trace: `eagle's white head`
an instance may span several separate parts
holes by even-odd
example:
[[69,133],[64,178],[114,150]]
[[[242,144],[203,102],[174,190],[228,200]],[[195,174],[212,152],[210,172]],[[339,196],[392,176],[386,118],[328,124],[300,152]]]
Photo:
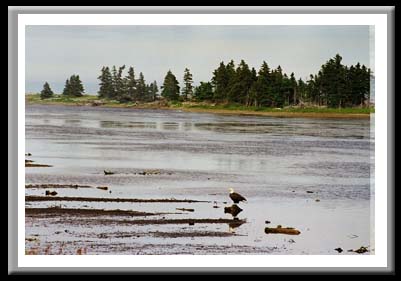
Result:
[[234,193],[234,189],[233,188],[229,188],[230,193]]

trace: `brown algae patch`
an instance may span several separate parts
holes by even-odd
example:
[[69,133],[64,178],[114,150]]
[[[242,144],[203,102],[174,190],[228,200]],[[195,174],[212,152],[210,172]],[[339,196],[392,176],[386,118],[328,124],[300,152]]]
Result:
[[29,184],[24,187],[30,189],[33,188],[37,188],[37,189],[41,188],[45,189],[62,188],[72,188],[76,189],[81,188],[93,188],[92,186],[73,184]]
[[29,162],[25,162],[25,167],[52,167],[51,165],[43,164],[36,164]]
[[152,213],[117,209],[115,210],[93,209],[66,208],[54,207],[47,208],[25,208],[26,216],[57,216],[64,215],[87,216],[148,216],[164,214],[166,213]]
[[32,196],[26,196],[25,199],[26,202],[31,201],[68,201],[73,202],[71,201],[86,202],[121,202],[144,203],[191,203],[210,202],[208,201],[203,201],[184,199],[177,199],[173,198],[169,199],[148,199],[126,198],[110,198],[88,197],[56,197]]

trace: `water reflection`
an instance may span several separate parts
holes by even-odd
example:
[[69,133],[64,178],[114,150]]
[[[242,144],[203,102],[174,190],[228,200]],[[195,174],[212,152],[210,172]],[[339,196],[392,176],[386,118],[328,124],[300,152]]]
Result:
[[100,120],[102,121],[99,121],[99,126],[102,128],[134,128],[145,129],[147,128],[152,129],[156,129],[157,127],[157,123],[155,122],[134,122],[110,121],[108,120],[104,121]]
[[229,228],[229,232],[231,233],[235,233],[236,229],[237,228],[241,226],[241,225],[245,223],[243,220],[239,220],[238,218],[233,218],[233,222],[232,222],[228,224]]
[[224,213],[228,213],[232,215],[233,219],[233,221],[228,224],[230,233],[235,233],[235,229],[241,226],[244,222],[245,221],[241,220],[237,217],[239,213],[243,211],[244,210],[237,205],[238,204],[234,204],[228,207],[224,207]]

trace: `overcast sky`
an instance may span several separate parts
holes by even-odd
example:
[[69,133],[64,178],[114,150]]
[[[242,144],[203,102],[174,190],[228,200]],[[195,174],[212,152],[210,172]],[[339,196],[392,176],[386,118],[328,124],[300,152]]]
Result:
[[233,58],[237,65],[242,58],[252,67],[258,70],[264,59],[272,69],[280,65],[285,73],[294,72],[296,77],[305,79],[311,73],[316,73],[322,64],[338,52],[343,58],[343,64],[350,65],[358,62],[374,69],[369,62],[374,52],[368,48],[371,40],[368,26],[27,26],[26,31],[26,92],[39,92],[45,81],[49,82],[53,90],[59,94],[62,90],[66,79],[73,74],[79,74],[84,84],[86,92],[95,94],[98,89],[98,78],[102,65],[133,66],[137,75],[142,71],[148,84],[155,79],[160,87],[166,73],[170,68],[181,84],[185,67],[189,68],[197,85],[201,81],[210,81],[213,71],[221,61],[227,62]]

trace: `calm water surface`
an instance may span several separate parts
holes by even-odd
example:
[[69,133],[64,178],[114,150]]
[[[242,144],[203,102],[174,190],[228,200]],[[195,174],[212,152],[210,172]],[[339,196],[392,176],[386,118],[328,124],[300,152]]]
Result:
[[[333,248],[344,248],[343,254],[350,254],[347,250],[367,246],[374,252],[373,220],[371,216],[374,193],[373,167],[374,159],[374,121],[353,119],[318,119],[223,115],[162,110],[123,109],[29,105],[26,109],[26,152],[33,154],[29,159],[39,163],[53,165],[48,168],[26,168],[26,184],[60,183],[108,186],[112,193],[93,188],[83,189],[58,189],[58,196],[140,198],[168,198],[206,200],[216,203],[159,203],[27,202],[27,207],[41,207],[56,206],[75,208],[115,209],[157,212],[177,212],[176,208],[194,208],[195,212],[165,215],[166,218],[231,218],[222,210],[231,203],[228,197],[228,188],[232,187],[247,198],[249,202],[239,204],[243,210],[238,217],[248,222],[233,230],[227,225],[157,225],[131,226],[71,224],[67,226],[62,223],[26,220],[26,235],[40,237],[40,246],[64,244],[87,247],[88,254],[213,254],[217,253],[304,254],[338,254]],[[192,231],[235,232],[235,237],[194,237],[164,238],[153,234]],[[295,227],[301,231],[301,235],[293,236],[263,233],[265,226]],[[147,169],[158,169],[162,174],[145,176],[136,174]],[[26,189],[26,195],[44,195],[45,189]],[[115,233],[140,233],[134,240]],[[112,170],[115,175],[105,176],[102,170]],[[69,233],[58,233],[68,227]]]

